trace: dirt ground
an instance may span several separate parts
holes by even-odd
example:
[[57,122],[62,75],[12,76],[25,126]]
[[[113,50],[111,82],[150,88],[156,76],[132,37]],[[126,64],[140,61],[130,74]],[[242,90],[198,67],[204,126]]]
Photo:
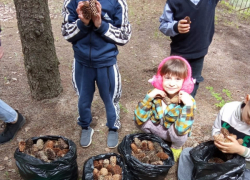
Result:
[[[77,104],[78,98],[72,86],[71,79],[71,70],[73,58],[73,53],[71,45],[61,35],[61,26],[62,18],[61,14],[62,0],[49,0],[49,5],[57,55],[60,62],[60,72],[63,90],[60,96],[53,99],[38,101],[32,99],[31,97],[24,66],[21,45],[15,15],[15,9],[12,1],[4,0],[0,0],[0,17],[3,30],[1,35],[2,43],[5,53],[0,62],[0,98],[23,114],[27,120],[24,126],[14,139],[10,142],[0,146],[0,180],[17,180],[22,179],[15,164],[14,153],[19,141],[34,137],[46,135],[60,135],[72,140],[77,146],[77,160],[79,172],[79,180],[82,176],[83,164],[89,157],[110,152],[117,153],[117,149],[108,149],[106,145],[107,129],[105,125],[106,121],[105,108],[98,92],[95,93],[94,99],[92,105],[93,121],[91,126],[95,131],[91,146],[87,148],[81,148],[79,142],[81,129],[77,124],[76,120],[78,116]],[[217,8],[216,13],[216,21],[214,38],[207,55],[205,59],[203,74],[205,81],[201,84],[196,97],[197,106],[197,110],[193,127],[192,135],[185,144],[185,147],[195,146],[199,143],[211,139],[211,128],[219,109],[215,106],[216,100],[205,87],[213,87],[215,92],[221,93],[223,88],[229,90],[232,95],[232,100],[242,101],[246,93],[250,93],[250,63],[249,59],[250,55],[250,20],[243,19],[220,3]],[[153,1],[147,0],[127,0],[129,7],[129,19],[132,26],[132,37],[129,43],[123,47],[119,47],[120,53],[118,57],[118,64],[122,78],[122,87],[123,93],[120,102],[122,127],[119,132],[119,141],[120,143],[125,135],[139,132],[133,124],[133,112],[139,100],[143,99],[146,93],[152,86],[147,82],[156,72],[157,66],[162,59],[169,56],[170,45],[170,39],[159,32],[159,19],[166,1],[164,0]],[[176,165],[170,171],[166,179],[176,180]],[[227,96],[221,95],[226,100],[228,100]]]

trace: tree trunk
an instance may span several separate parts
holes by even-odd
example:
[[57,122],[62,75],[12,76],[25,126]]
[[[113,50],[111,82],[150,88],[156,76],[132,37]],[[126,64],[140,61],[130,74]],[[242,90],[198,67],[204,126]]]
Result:
[[24,63],[31,92],[31,96],[35,99],[39,100],[51,98],[58,96],[62,91],[59,69],[58,67],[59,63],[56,53],[54,43],[54,39],[51,26],[50,16],[48,5],[48,0],[14,0],[16,11],[17,22],[22,45],[22,49],[24,56]]

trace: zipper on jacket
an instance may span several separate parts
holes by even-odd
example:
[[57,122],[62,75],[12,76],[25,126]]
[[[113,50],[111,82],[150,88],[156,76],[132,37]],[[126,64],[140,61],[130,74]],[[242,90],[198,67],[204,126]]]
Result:
[[90,63],[90,67],[92,67],[92,63],[91,52],[92,44],[91,43],[92,35],[92,31],[90,34],[90,43],[89,56]]

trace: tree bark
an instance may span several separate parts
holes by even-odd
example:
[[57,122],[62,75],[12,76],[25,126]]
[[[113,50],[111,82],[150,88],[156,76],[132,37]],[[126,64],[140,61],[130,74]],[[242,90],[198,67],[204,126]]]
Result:
[[24,63],[31,92],[31,96],[35,99],[39,100],[52,98],[58,96],[62,91],[59,69],[59,62],[57,57],[55,48],[54,41],[49,13],[48,0],[14,0],[16,11],[17,22],[24,56]]

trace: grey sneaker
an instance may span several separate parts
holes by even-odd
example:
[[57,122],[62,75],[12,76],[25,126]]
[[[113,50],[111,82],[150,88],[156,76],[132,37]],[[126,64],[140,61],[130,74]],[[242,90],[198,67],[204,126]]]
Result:
[[92,140],[92,138],[94,131],[93,129],[89,127],[86,131],[86,129],[82,129],[81,135],[80,144],[82,147],[87,147],[91,144]]
[[113,131],[109,131],[107,141],[107,146],[110,148],[115,148],[118,144],[118,132],[116,131],[117,132]]

